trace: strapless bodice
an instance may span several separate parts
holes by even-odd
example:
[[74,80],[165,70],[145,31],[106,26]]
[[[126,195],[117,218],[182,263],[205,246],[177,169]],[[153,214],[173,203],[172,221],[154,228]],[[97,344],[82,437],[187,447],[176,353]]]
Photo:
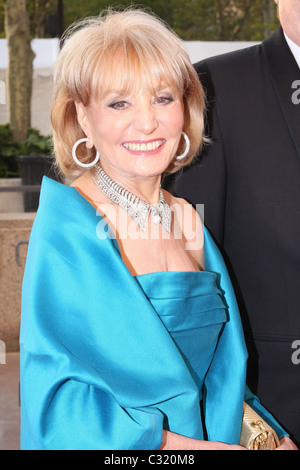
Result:
[[182,356],[199,390],[199,400],[202,396],[202,388],[205,377],[211,363],[221,330],[227,319],[225,307],[219,287],[217,274],[205,271],[200,272],[159,272],[140,275],[135,277],[166,328],[172,337]]

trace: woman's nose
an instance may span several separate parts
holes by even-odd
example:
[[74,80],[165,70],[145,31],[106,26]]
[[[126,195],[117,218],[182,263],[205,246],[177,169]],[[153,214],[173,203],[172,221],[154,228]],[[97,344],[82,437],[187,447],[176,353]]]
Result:
[[158,127],[158,123],[155,111],[150,104],[149,106],[143,106],[135,110],[134,119],[134,128],[143,134],[148,135],[152,134]]

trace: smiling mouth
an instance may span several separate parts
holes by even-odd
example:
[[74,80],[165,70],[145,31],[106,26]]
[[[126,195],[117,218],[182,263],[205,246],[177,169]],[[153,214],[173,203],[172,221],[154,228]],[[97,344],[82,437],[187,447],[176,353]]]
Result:
[[148,142],[141,142],[143,143],[137,142],[126,142],[122,144],[126,149],[135,152],[152,152],[157,150],[165,143],[165,139],[158,139],[160,140],[156,140]]

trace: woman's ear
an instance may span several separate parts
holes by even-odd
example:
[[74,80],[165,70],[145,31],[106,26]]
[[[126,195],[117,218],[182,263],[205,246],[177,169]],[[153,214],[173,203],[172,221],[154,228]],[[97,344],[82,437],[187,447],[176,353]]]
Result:
[[90,141],[86,143],[86,147],[89,148],[93,148],[94,144],[93,145],[92,135],[89,124],[86,109],[83,104],[79,102],[75,102],[75,104],[77,115],[78,122],[80,126],[86,135],[89,140]]

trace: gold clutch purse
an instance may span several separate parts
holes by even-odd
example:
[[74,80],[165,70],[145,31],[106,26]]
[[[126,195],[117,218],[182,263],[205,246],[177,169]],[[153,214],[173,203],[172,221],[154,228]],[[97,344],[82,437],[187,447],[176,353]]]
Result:
[[279,441],[278,437],[273,429],[248,405],[244,401],[243,416],[242,427],[240,441],[240,445],[245,447],[250,450],[272,450],[276,449],[279,445]]

